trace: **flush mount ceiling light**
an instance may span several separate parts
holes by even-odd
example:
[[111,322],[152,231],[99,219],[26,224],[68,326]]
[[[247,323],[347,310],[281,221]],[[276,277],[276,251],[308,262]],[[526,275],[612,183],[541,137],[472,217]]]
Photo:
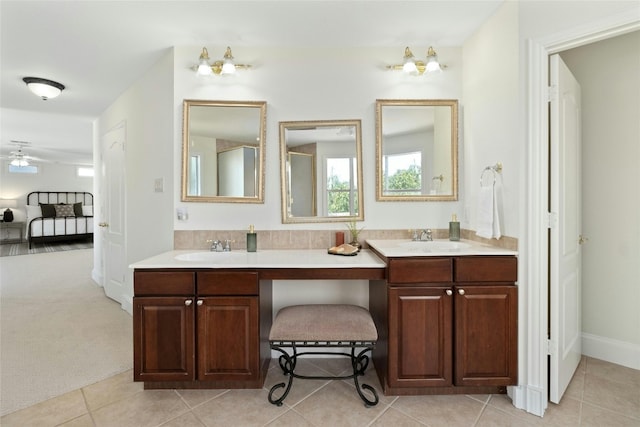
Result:
[[424,61],[420,60],[416,60],[409,47],[406,47],[403,59],[403,63],[399,65],[390,65],[386,67],[389,69],[396,70],[400,70],[408,74],[417,75],[422,75],[425,73],[430,73],[438,71],[443,71],[441,70],[447,66],[439,64],[437,55],[433,47],[429,47],[426,60]]
[[213,74],[218,75],[227,75],[234,74],[237,69],[247,69],[251,67],[251,65],[239,64],[234,64],[231,48],[227,47],[226,51],[222,60],[219,60],[212,63],[211,64],[207,49],[204,46],[202,52],[200,55],[196,71],[199,76],[208,76]]
[[33,77],[24,77],[23,80],[26,84],[29,89],[35,94],[45,100],[51,99],[59,96],[61,92],[65,89],[65,86],[60,83],[50,80],[41,78]]

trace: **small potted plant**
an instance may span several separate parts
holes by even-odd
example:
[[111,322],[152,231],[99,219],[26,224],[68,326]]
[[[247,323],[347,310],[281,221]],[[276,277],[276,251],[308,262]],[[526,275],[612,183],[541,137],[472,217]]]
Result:
[[346,223],[347,228],[351,236],[351,241],[349,244],[359,249],[361,248],[361,245],[358,240],[360,232],[364,229],[364,227],[360,228],[357,228],[356,221],[354,220],[349,221],[351,222]]

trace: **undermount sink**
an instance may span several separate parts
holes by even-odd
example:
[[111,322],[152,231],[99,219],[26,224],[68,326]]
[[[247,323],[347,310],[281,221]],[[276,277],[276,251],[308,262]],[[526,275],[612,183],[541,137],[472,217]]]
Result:
[[454,241],[410,241],[408,242],[400,243],[399,247],[400,246],[408,249],[412,251],[421,252],[449,251],[454,252],[459,250],[466,249],[471,247],[471,245],[467,243]]
[[181,261],[209,262],[222,262],[241,257],[246,255],[241,252],[235,252],[231,251],[225,252],[203,252],[184,253],[176,256],[175,259]]

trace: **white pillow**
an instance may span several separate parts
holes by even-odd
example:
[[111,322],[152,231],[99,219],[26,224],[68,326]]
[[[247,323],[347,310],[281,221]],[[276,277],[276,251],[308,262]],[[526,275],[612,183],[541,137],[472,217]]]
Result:
[[27,223],[31,221],[32,219],[43,216],[42,215],[42,210],[40,206],[27,205],[26,208]]
[[91,205],[83,205],[82,208],[82,212],[83,216],[93,216],[93,206]]

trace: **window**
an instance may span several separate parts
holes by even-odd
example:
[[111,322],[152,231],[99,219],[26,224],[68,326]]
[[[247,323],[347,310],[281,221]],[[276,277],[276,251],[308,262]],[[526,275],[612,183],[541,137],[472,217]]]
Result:
[[355,157],[349,157],[345,158],[326,158],[327,185],[327,216],[352,216],[357,215],[358,209],[357,202],[358,204],[357,190],[358,186],[356,174],[357,166]]
[[10,165],[9,163],[9,167],[8,169],[9,173],[20,173],[33,174],[37,174],[38,172],[38,166],[33,165],[23,166],[18,166]]
[[422,156],[420,152],[411,152],[407,153],[401,153],[383,156],[383,169],[386,192],[396,195],[418,195],[422,194]]
[[78,167],[77,170],[77,176],[80,177],[94,177],[94,170],[93,168],[83,167]]

